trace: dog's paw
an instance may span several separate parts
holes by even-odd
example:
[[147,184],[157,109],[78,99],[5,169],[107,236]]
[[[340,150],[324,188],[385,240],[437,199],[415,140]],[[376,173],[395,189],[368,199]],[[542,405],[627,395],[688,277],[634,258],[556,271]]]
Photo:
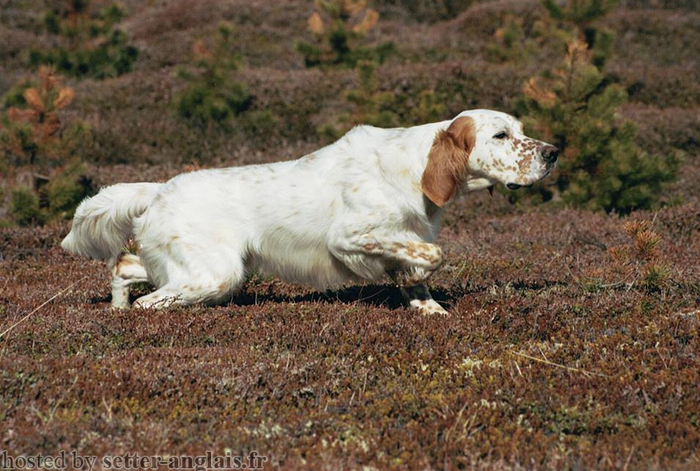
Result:
[[129,297],[128,292],[122,293],[118,291],[112,291],[112,299],[110,305],[111,308],[115,310],[126,310],[130,309],[131,305],[129,301]]
[[414,300],[416,299],[410,301],[410,305],[412,309],[423,315],[427,315],[434,316],[434,315],[449,316],[449,313],[433,299],[423,300]]

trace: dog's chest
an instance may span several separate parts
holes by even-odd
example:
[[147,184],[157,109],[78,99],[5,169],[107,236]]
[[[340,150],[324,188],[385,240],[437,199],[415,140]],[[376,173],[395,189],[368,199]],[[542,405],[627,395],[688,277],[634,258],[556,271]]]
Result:
[[302,233],[283,227],[276,227],[262,235],[255,251],[251,255],[250,263],[253,269],[261,273],[278,276],[286,281],[308,284],[321,288],[340,285],[352,278],[352,273],[332,255],[328,248],[326,240],[320,234]]

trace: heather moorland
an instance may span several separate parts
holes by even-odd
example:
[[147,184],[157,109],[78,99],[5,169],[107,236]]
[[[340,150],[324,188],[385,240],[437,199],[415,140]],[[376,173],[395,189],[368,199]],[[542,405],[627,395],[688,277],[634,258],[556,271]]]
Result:
[[[622,0],[601,12],[563,10],[536,0],[386,0],[342,2],[347,12],[300,0],[130,0],[120,1],[0,0],[0,448],[12,455],[55,455],[64,450],[86,455],[189,455],[257,452],[268,457],[267,468],[300,469],[697,469],[700,465],[700,185],[700,5],[690,0]],[[121,311],[110,310],[109,275],[103,263],[75,257],[59,249],[77,201],[115,182],[163,181],[183,171],[295,159],[333,141],[353,125],[406,126],[445,119],[471,108],[495,108],[521,117],[529,131],[565,147],[558,171],[531,190],[466,193],[448,208],[439,240],[447,261],[428,284],[451,316],[422,317],[406,309],[391,283],[348,286],[325,292],[252,274],[244,289],[223,306]],[[152,287],[138,284],[131,296],[148,293]]]

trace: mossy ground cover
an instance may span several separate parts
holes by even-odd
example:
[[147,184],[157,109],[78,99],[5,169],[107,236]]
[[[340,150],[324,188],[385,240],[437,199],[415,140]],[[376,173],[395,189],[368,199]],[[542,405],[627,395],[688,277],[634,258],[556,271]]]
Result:
[[449,257],[432,283],[436,297],[451,309],[451,317],[421,317],[404,309],[391,285],[370,285],[323,293],[269,279],[252,278],[241,293],[226,306],[121,312],[109,310],[108,274],[101,264],[71,257],[57,247],[67,226],[7,229],[1,235],[0,300],[3,329],[76,280],[72,289],[41,309],[0,339],[2,444],[11,453],[57,453],[63,449],[98,455],[138,450],[141,454],[198,454],[208,450],[259,451],[281,467],[470,468],[684,468],[698,466],[699,424],[700,270],[694,262],[700,255],[700,213],[692,206],[633,215],[634,220],[653,220],[664,261],[672,267],[668,282],[659,289],[598,279],[598,269],[611,263],[609,249],[630,242],[618,217],[566,210],[463,220],[467,198],[452,210],[441,239]]

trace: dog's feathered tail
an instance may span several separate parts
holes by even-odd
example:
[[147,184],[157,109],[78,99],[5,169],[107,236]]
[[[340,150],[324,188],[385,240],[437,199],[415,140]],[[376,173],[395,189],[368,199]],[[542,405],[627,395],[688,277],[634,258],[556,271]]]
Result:
[[96,195],[83,201],[78,207],[75,213],[70,232],[61,243],[62,248],[76,254],[97,259],[106,260],[116,256],[121,252],[126,241],[133,229],[133,220],[144,213],[158,192],[162,184],[158,183],[135,183],[131,184],[119,184],[104,188]]

